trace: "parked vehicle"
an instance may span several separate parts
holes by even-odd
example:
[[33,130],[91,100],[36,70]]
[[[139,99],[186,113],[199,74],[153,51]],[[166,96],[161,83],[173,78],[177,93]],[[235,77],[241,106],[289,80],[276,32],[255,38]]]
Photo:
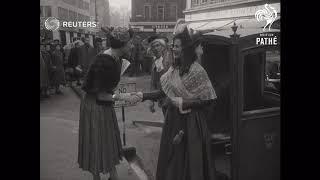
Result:
[[[280,70],[280,55],[275,55],[279,60],[279,65],[275,74],[266,74],[266,69],[269,53],[280,51],[280,44],[274,45],[256,45],[256,39],[263,35],[262,28],[250,29],[241,28],[237,29],[233,25],[235,32],[231,29],[204,33],[202,42],[204,52],[201,63],[206,70],[216,90],[218,101],[216,105],[212,108],[212,112],[209,116],[208,124],[212,133],[212,143],[216,165],[217,173],[226,175],[233,180],[280,180]],[[271,29],[267,33],[277,37],[280,43],[280,30]],[[271,83],[275,85],[275,90],[271,91],[267,84]]]

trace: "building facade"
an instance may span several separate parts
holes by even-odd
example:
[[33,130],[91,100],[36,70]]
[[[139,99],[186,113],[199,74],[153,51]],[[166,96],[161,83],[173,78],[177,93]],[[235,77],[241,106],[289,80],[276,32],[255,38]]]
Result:
[[[93,46],[93,40],[98,29],[99,28],[69,28],[61,27],[56,31],[49,31],[44,28],[44,21],[49,17],[54,17],[60,20],[76,22],[77,21],[95,21],[95,13],[90,11],[92,6],[93,6],[90,0],[40,0],[40,6],[41,12],[40,19],[41,35],[48,39],[59,39],[63,45],[70,43],[75,38],[86,37],[90,39],[90,42]],[[103,23],[99,22],[98,25]]]
[[131,0],[131,16],[129,26],[138,32],[165,32],[172,33],[176,22],[180,18],[184,18],[183,10],[185,10],[186,6],[186,0]]
[[119,26],[122,27],[128,27],[130,18],[130,16],[129,12],[130,12],[127,5],[123,5],[121,6],[120,7],[120,21]]
[[230,28],[234,22],[242,28],[250,28],[263,27],[265,24],[265,22],[258,22],[255,17],[255,13],[259,10],[265,8],[265,4],[271,5],[277,12],[277,19],[273,24],[272,28],[280,29],[280,0],[186,0],[186,9],[184,12],[185,17],[185,21],[188,25],[188,27],[194,30],[220,30],[226,28]]
[[99,27],[103,27],[111,25],[110,24],[110,15],[109,0],[90,0],[90,14],[91,18],[95,20],[97,17],[97,21],[99,22]]

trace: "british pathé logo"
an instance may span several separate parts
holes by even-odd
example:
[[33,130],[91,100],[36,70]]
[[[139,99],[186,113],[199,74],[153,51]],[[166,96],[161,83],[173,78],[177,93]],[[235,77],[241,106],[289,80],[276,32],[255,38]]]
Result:
[[276,36],[272,33],[264,33],[259,35],[261,36],[259,37],[257,37],[256,40],[256,44],[259,45],[278,45],[278,40],[277,36]]
[[278,40],[277,36],[272,33],[263,33],[261,34],[260,35],[260,36],[256,38],[256,45],[278,45]]
[[269,4],[265,4],[264,9],[263,9],[256,11],[255,16],[258,22],[262,21],[266,21],[266,25],[264,26],[263,31],[265,31],[265,29],[268,25],[269,27],[269,32],[270,30],[270,29],[273,23],[277,17],[277,12],[274,7],[270,6]]

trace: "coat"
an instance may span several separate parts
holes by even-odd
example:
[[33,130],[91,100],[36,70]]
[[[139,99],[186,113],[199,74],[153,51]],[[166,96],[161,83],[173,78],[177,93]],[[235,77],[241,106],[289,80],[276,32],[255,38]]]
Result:
[[64,68],[63,55],[60,51],[56,50],[51,53],[52,59],[52,77],[51,82],[53,86],[62,85],[60,84],[65,84],[65,75]]
[[91,45],[87,45],[85,44],[81,46],[80,45],[79,54],[79,62],[82,67],[83,71],[86,72],[87,72],[88,69],[93,60],[93,59],[96,55],[96,51]]

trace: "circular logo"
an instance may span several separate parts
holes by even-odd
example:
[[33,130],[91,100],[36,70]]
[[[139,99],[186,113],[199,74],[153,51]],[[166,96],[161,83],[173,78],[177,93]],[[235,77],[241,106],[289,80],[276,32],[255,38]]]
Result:
[[47,30],[55,31],[56,30],[59,28],[59,20],[54,17],[49,17],[49,18],[45,20],[45,26]]

